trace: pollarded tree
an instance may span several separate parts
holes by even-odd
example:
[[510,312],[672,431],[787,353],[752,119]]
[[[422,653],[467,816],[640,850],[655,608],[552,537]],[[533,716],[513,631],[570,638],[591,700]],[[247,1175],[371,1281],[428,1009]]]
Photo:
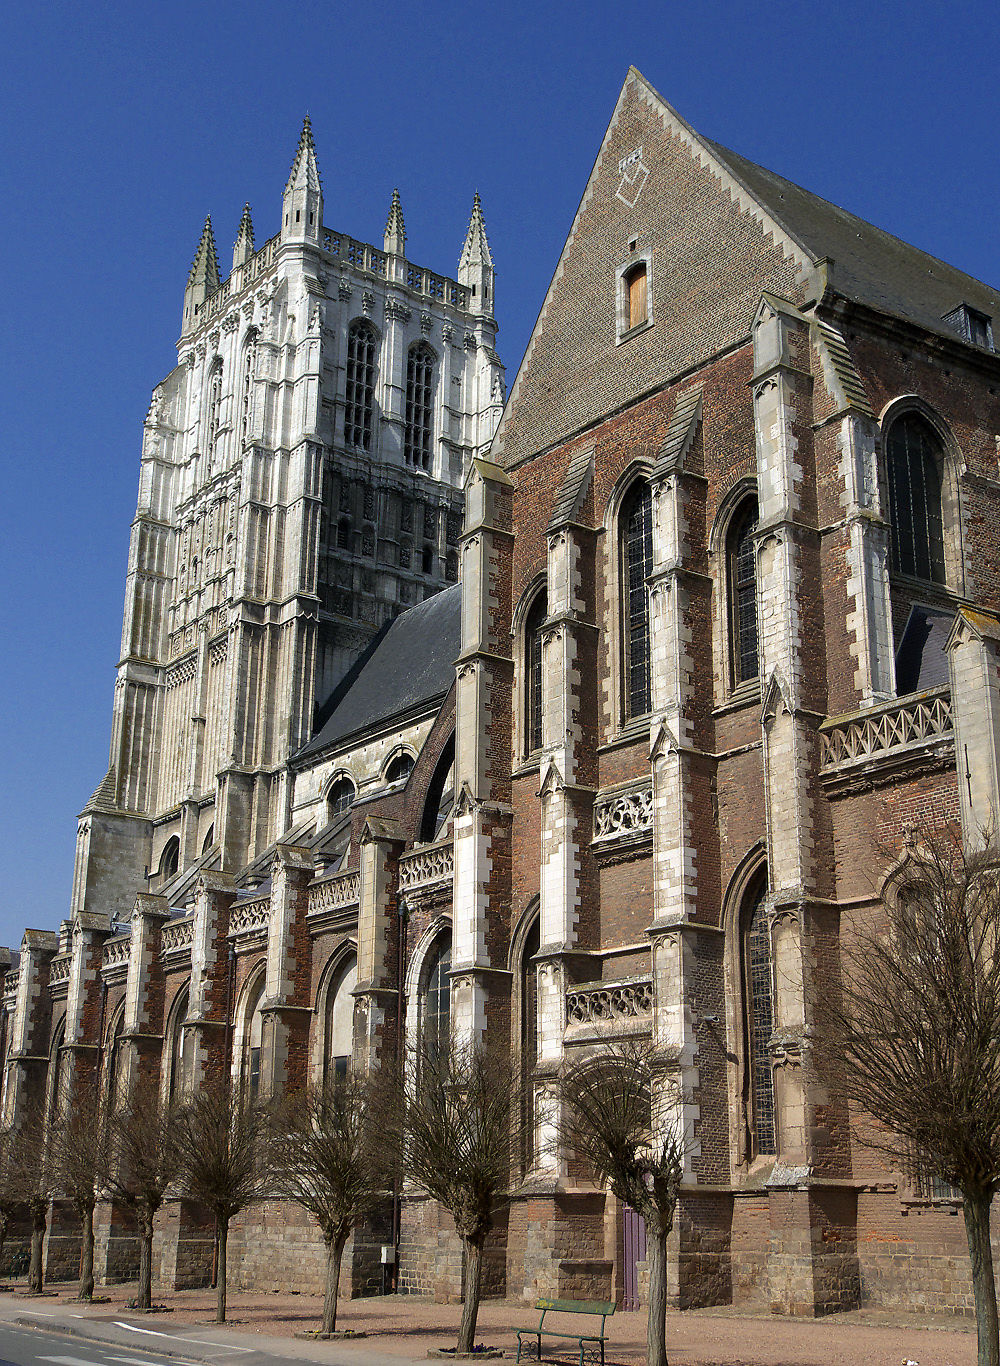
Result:
[[513,1079],[507,1062],[478,1047],[438,1049],[431,1040],[416,1050],[409,1073],[415,1082],[409,1089],[382,1081],[379,1088],[379,1130],[390,1162],[394,1150],[399,1153],[404,1173],[450,1212],[462,1243],[465,1268],[463,1308],[456,1351],[472,1353],[480,1298],[485,1245],[498,1210],[509,1200],[519,1141],[514,1129],[512,1110]]
[[153,1221],[179,1171],[178,1122],[175,1110],[163,1104],[153,1083],[142,1083],[134,1088],[131,1096],[113,1114],[110,1121],[108,1187],[113,1197],[132,1210],[136,1219],[140,1248],[139,1289],[136,1308],[149,1310],[151,1303]]
[[875,1124],[860,1132],[863,1143],[884,1153],[902,1171],[916,1164],[923,1173],[955,1188],[961,1195],[971,1263],[977,1322],[979,1366],[1000,1366],[997,1297],[989,1227],[991,1206],[1000,1182],[1000,850],[994,843],[970,852],[957,833],[924,833],[912,846],[880,905],[844,938],[841,981],[828,987],[819,1004],[816,1052],[822,1070]]
[[379,1200],[382,1185],[370,1082],[346,1076],[336,1076],[325,1087],[315,1087],[292,1097],[276,1117],[274,1163],[277,1190],[309,1211],[318,1223],[327,1249],[327,1261],[322,1333],[327,1336],[335,1331],[338,1292],[343,1252],[350,1233]]
[[212,1211],[218,1227],[217,1322],[226,1321],[228,1232],[232,1218],[267,1193],[271,1182],[270,1155],[271,1124],[265,1107],[244,1098],[229,1085],[223,1083],[201,1090],[178,1114],[180,1167],[186,1194]]
[[80,1218],[82,1231],[82,1253],[80,1269],[79,1300],[92,1301],[94,1290],[94,1212],[99,1192],[107,1186],[110,1175],[108,1161],[108,1132],[95,1093],[90,1089],[84,1089],[73,1096],[72,1102],[51,1127],[49,1137],[51,1186],[68,1197]]
[[647,1232],[648,1295],[647,1366],[666,1366],[667,1239],[671,1231],[683,1169],[684,1139],[677,1122],[679,1087],[674,1077],[672,1060],[644,1041],[608,1046],[599,1055],[566,1067],[560,1080],[562,1116],[555,1126],[566,1159],[583,1163],[601,1180],[606,1182],[615,1196],[643,1216]]

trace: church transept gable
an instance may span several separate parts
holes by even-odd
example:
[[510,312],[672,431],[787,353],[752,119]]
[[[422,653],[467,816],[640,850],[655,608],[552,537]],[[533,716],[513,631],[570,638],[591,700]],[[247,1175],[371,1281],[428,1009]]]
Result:
[[[633,68],[629,72],[511,394],[496,442],[508,467],[747,338],[761,291],[767,289],[800,300],[812,262]],[[639,296],[630,298],[631,281],[638,280]]]

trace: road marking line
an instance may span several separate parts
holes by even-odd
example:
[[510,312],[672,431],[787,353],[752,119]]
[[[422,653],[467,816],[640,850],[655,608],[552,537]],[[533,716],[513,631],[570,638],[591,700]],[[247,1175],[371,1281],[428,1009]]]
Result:
[[87,1359],[70,1356],[40,1356],[38,1360],[55,1363],[59,1366],[99,1366],[99,1363],[95,1363],[92,1359]]
[[158,1337],[171,1339],[176,1341],[196,1343],[200,1345],[208,1345],[222,1350],[249,1353],[255,1353],[258,1349],[245,1348],[217,1342],[210,1340],[205,1340],[178,1335],[174,1335],[141,1327],[122,1321],[114,1321],[116,1326],[136,1332]]
[[109,1355],[109,1360],[121,1363],[126,1363],[130,1366],[154,1366],[154,1363],[147,1357],[141,1359],[130,1356]]

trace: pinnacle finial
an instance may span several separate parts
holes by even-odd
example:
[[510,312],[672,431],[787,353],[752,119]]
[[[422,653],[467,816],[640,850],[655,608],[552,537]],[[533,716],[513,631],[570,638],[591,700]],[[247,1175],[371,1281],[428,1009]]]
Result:
[[479,265],[492,267],[493,263],[487,239],[479,191],[475,190],[473,207],[460,260],[460,268],[464,266]]
[[384,251],[401,256],[405,255],[406,233],[398,188],[394,188],[384,236]]
[[234,246],[233,257],[233,269],[241,265],[253,255],[255,250],[254,233],[250,205],[248,201],[244,206]]
[[286,188],[286,192],[293,188],[304,188],[319,192],[321,188],[310,118],[307,113],[304,118],[301,132]]
[[207,215],[189,275],[188,284],[203,284],[210,293],[219,286],[218,260],[213,229],[210,215]]

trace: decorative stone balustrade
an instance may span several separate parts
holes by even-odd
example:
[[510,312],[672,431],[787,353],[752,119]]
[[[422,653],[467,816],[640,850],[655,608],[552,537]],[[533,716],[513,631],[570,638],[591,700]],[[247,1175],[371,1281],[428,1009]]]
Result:
[[360,891],[360,873],[356,871],[348,871],[309,887],[308,916],[327,914],[359,903]]
[[653,817],[652,790],[650,780],[598,795],[594,805],[594,829],[593,844],[598,845],[646,839],[651,836]]
[[882,767],[896,767],[929,752],[941,759],[954,749],[950,689],[944,688],[896,700],[877,708],[826,723],[821,729],[821,770],[824,776],[841,777],[857,771],[869,771]]
[[235,268],[230,275],[205,302],[199,311],[198,320],[200,326],[224,312],[228,303],[269,269],[273,263],[280,235],[276,235],[264,243],[262,247],[248,260],[242,265]]
[[643,978],[614,983],[594,983],[576,987],[566,992],[567,1026],[613,1027],[627,1022],[648,1021],[652,1014],[653,992],[651,979]]
[[189,952],[193,941],[193,917],[188,917],[169,922],[163,927],[161,942],[161,957]]
[[2,988],[2,1001],[5,1008],[12,1009],[15,1003],[19,980],[19,968],[10,969],[3,975]]
[[452,882],[454,874],[454,852],[451,838],[436,844],[424,847],[401,857],[399,867],[399,892],[404,895],[411,895]]
[[50,967],[49,982],[50,988],[68,982],[70,974],[71,955],[67,953],[55,957],[51,960]]
[[234,905],[231,911],[228,937],[232,939],[244,939],[265,934],[270,916],[270,897],[264,897]]
[[104,946],[102,967],[106,969],[116,967],[127,963],[130,957],[131,947],[131,936],[128,934],[122,937],[107,940]]

